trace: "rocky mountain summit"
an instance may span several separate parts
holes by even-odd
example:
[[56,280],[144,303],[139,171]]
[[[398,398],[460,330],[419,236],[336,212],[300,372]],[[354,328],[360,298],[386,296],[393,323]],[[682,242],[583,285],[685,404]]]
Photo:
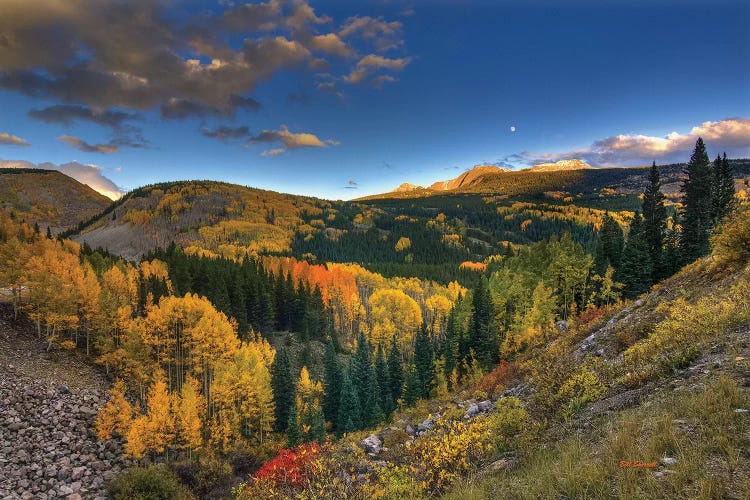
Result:
[[0,321],[0,499],[34,499],[66,498],[72,500],[84,498],[106,498],[105,483],[128,465],[118,442],[114,440],[103,443],[98,442],[94,432],[94,419],[99,407],[106,402],[105,380],[94,368],[66,352],[47,353],[28,331],[18,331],[18,325],[10,323],[5,315]]

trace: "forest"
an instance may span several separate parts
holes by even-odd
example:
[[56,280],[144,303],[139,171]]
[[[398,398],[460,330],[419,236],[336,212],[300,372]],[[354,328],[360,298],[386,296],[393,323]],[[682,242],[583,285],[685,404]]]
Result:
[[[349,435],[387,423],[431,400],[471,389],[485,398],[525,372],[549,381],[550,400],[535,400],[540,411],[570,416],[604,393],[601,368],[596,364],[563,374],[546,372],[544,357],[556,356],[549,343],[569,331],[580,332],[629,299],[634,299],[710,251],[714,228],[724,223],[724,234],[730,234],[742,202],[735,194],[734,172],[725,155],[711,162],[700,139],[685,170],[679,207],[669,207],[662,191],[661,170],[654,164],[635,210],[614,212],[553,203],[516,202],[507,207],[472,196],[427,199],[434,207],[399,206],[326,205],[314,200],[302,208],[285,198],[255,200],[265,205],[264,221],[246,223],[281,226],[282,241],[246,242],[241,252],[236,239],[245,233],[241,222],[224,220],[197,230],[202,239],[150,249],[134,262],[28,225],[14,211],[0,211],[0,283],[10,291],[15,314],[29,315],[48,349],[80,350],[102,367],[114,382],[108,402],[95,418],[98,438],[122,440],[127,455],[172,463],[194,462],[221,471],[240,454],[264,464],[239,497],[269,496],[275,488],[307,491],[311,459],[331,461]],[[409,451],[410,460],[420,461],[418,490],[429,495],[443,492],[470,470],[472,464],[449,450],[502,449],[529,416],[511,397],[495,416],[474,427],[463,421],[447,423],[443,433]],[[182,213],[194,204],[179,185],[180,196],[170,196],[172,185],[161,185],[134,192],[108,208],[98,221],[126,218],[131,224]],[[639,344],[640,336],[629,337],[625,358],[643,378],[652,368],[653,348],[660,333]],[[409,474],[402,464],[362,482],[358,495],[398,487]],[[165,196],[143,216],[121,209],[128,199],[150,200],[157,189]],[[201,217],[213,217],[226,210],[218,198],[215,206],[202,207]],[[319,488],[332,496],[354,487],[332,482]],[[194,185],[190,189],[211,197],[211,186]],[[429,456],[431,446],[445,447],[447,455]],[[485,442],[488,426],[495,426],[495,442]],[[235,210],[250,211],[238,197]],[[307,468],[293,479],[300,462]],[[280,462],[288,475],[278,477]]]

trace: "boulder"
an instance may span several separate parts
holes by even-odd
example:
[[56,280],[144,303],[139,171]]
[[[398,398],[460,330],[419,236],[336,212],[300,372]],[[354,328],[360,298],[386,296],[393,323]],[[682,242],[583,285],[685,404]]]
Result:
[[464,419],[469,419],[474,417],[479,414],[481,412],[478,405],[476,403],[472,403],[467,410]]
[[376,455],[380,453],[382,445],[382,441],[376,434],[371,434],[366,438],[362,440],[360,444],[364,448],[365,452]]

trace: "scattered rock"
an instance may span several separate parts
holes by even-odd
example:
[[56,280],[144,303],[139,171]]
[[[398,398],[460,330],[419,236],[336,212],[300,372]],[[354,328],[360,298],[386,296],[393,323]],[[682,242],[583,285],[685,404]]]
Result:
[[418,432],[425,432],[425,431],[433,429],[434,425],[434,423],[430,418],[426,418],[422,423],[418,424],[417,429]]
[[490,469],[494,472],[499,472],[499,471],[507,469],[509,465],[509,462],[505,459],[500,459],[490,464]]
[[750,410],[742,408],[738,408],[734,410],[734,413],[739,414],[747,414]]
[[372,434],[360,442],[361,446],[364,448],[365,452],[376,455],[380,453],[382,445],[382,441],[376,434]]
[[664,457],[660,459],[660,463],[663,465],[668,466],[675,465],[678,461],[676,458],[672,457]]
[[406,434],[410,436],[412,436],[416,435],[416,429],[411,425],[407,425],[405,429]]
[[468,419],[472,418],[480,413],[480,411],[479,407],[476,403],[472,403],[469,407],[464,417],[464,419]]

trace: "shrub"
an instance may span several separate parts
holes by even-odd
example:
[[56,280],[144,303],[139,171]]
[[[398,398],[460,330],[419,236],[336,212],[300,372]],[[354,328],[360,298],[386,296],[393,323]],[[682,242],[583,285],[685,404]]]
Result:
[[486,375],[484,375],[478,384],[478,388],[488,394],[489,397],[493,397],[503,390],[509,382],[520,378],[520,371],[517,365],[511,362],[501,360],[499,365]]
[[732,213],[729,218],[720,225],[711,240],[711,244],[714,261],[717,266],[731,268],[740,268],[746,265],[750,260],[750,206],[746,205],[739,208]]
[[530,416],[523,406],[521,401],[517,398],[513,397],[507,397],[498,401],[496,405],[496,412],[488,417],[488,425],[493,437],[494,445],[497,451],[506,451],[512,448],[516,444],[517,438],[528,426]]
[[563,384],[558,393],[558,400],[565,404],[563,412],[564,416],[571,417],[581,409],[591,402],[598,400],[605,394],[606,390],[605,386],[599,379],[596,373],[588,368],[582,368],[572,376]]
[[439,419],[434,431],[413,442],[411,446],[407,445],[413,458],[413,471],[422,491],[428,495],[438,494],[459,480],[475,467],[479,465],[489,454],[492,448],[488,422],[486,418],[476,418],[471,423],[461,422],[445,422]]
[[134,467],[120,474],[112,480],[108,486],[108,493],[116,500],[164,500],[193,498],[190,493],[178,480],[177,476],[164,466],[159,464],[146,467]]

